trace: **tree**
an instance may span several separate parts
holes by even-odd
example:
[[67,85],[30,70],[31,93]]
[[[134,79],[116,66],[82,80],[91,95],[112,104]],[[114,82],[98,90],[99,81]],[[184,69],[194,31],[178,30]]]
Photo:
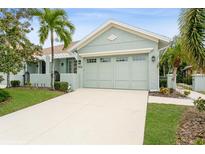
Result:
[[60,41],[64,43],[64,49],[72,42],[72,38],[71,36],[73,33],[75,28],[74,26],[68,19],[67,12],[62,9],[48,9],[44,8],[46,9],[32,9],[31,11],[31,15],[36,16],[38,17],[40,24],[39,34],[40,38],[40,43],[43,44],[44,44],[50,33],[51,49],[51,87],[54,91],[54,32],[60,39]]
[[168,63],[169,69],[172,70],[173,76],[172,80],[175,81],[176,79],[177,71],[179,67],[182,62],[187,62],[189,59],[188,55],[181,49],[181,42],[180,38],[175,37],[173,40],[173,41],[170,46],[165,53],[161,56],[160,61],[160,65],[163,65],[164,63]]
[[4,80],[3,76],[0,75],[0,83]]
[[31,60],[35,58],[35,55],[39,55],[41,47],[36,45],[35,45],[28,40],[26,36],[31,30],[30,23],[29,24],[30,17],[28,14],[28,10],[26,9],[0,9],[0,58],[0,72],[6,73],[7,75],[7,87],[10,87],[10,73],[15,74],[16,74],[23,68],[23,64],[26,62]]
[[204,46],[205,36],[205,9],[203,8],[193,8],[191,9],[183,9],[180,15],[179,20],[180,31],[181,39],[182,49],[192,56],[192,58],[197,66],[198,71],[199,69],[201,70],[205,68],[205,50]]

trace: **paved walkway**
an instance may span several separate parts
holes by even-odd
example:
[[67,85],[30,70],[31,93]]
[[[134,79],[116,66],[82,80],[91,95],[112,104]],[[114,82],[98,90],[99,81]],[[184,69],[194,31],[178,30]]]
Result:
[[[200,97],[204,99],[205,99],[205,95],[195,91],[190,90],[190,95],[188,95],[189,98],[193,100],[195,100],[199,98]],[[181,87],[177,87],[177,91],[183,94],[183,93],[185,89],[184,89]]]
[[143,144],[145,120],[147,104],[148,92],[146,91],[124,90],[98,89],[79,89],[74,92],[66,94],[61,96],[13,113],[2,117],[0,117],[0,144],[135,144]]
[[182,105],[194,106],[193,105],[193,100],[189,99],[181,99],[175,98],[165,97],[149,96],[148,103],[152,103],[167,104]]
[[[183,105],[194,106],[193,101],[199,98],[200,97],[204,99],[205,99],[205,95],[198,92],[192,91],[190,89],[190,95],[188,95],[188,98],[184,98],[183,100],[183,98],[179,99],[177,98],[161,97],[153,96],[149,96],[148,103],[153,103],[168,104]],[[177,89],[176,90],[182,94],[184,94],[184,90],[186,90],[181,87],[177,87]]]

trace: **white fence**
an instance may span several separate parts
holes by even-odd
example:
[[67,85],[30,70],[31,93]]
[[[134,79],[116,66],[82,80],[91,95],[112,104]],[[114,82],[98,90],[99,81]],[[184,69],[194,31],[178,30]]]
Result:
[[[42,87],[50,87],[51,77],[51,75],[49,74],[30,74],[30,81],[33,86]],[[68,82],[71,86],[72,89],[74,90],[78,88],[78,81],[77,74],[71,73],[61,73],[60,76],[60,81]]]
[[[19,74],[15,75],[11,74],[10,77],[10,81],[13,80],[19,80],[20,82],[21,87],[23,84],[23,75]],[[0,73],[0,75],[5,79],[0,83],[1,87],[5,87],[7,84],[7,75],[2,73]]]
[[71,86],[71,87],[73,90],[77,89],[79,85],[78,84],[78,78],[77,74],[73,73],[61,73],[60,76],[60,81],[68,82]]
[[205,74],[196,74],[192,75],[192,87],[194,91],[205,91]]
[[50,74],[30,74],[30,84],[31,82],[32,86],[39,87],[50,87],[51,78]]
[[[51,77],[51,75],[49,74],[30,74],[30,84],[31,82],[32,86],[39,87],[50,87]],[[77,74],[73,73],[61,73],[60,76],[60,81],[68,82],[71,86],[71,87],[73,90],[77,89],[79,85],[78,84],[78,78]],[[22,87],[23,83],[23,75],[11,75],[10,78],[10,80],[20,80],[21,84]],[[6,75],[4,74],[0,74],[1,75],[2,75],[4,79],[5,80],[0,83],[1,88],[2,87],[5,87],[7,82],[6,79]]]

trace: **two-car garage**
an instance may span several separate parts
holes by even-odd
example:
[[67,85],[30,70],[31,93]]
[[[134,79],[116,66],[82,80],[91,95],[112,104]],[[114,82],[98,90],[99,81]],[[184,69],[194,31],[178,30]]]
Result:
[[140,89],[147,90],[148,88],[148,54],[138,54],[136,55],[131,55],[115,56],[84,58],[83,81],[83,86],[89,88],[104,88],[125,89]]

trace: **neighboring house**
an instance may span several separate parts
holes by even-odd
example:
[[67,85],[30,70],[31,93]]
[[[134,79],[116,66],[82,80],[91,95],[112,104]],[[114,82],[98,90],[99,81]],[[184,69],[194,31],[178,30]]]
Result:
[[[169,38],[141,29],[115,21],[110,20],[104,24],[80,41],[72,43],[69,48],[62,50],[62,46],[55,46],[55,80],[66,81],[70,83],[72,88],[75,89],[82,87],[91,88],[102,88],[125,89],[132,89],[153,90],[151,91],[159,90],[159,69],[158,65],[159,59],[159,51],[164,48],[167,47],[170,41]],[[48,48],[43,50],[43,55],[39,59],[38,64],[27,64],[26,71],[27,73],[25,78],[30,81],[33,85],[40,86],[50,86],[50,48]],[[15,76],[19,80],[19,74]]]

